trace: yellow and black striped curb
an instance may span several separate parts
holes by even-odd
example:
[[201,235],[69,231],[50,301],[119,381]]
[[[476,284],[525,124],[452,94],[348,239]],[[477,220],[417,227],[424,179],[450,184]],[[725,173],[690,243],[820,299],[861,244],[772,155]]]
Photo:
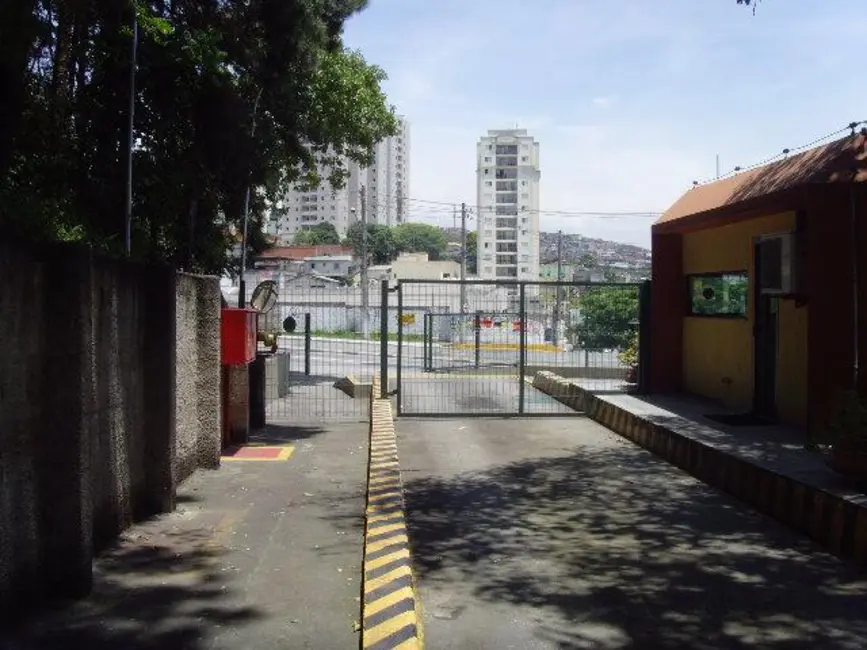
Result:
[[377,398],[380,384],[378,376],[373,383],[370,424],[370,448],[363,571],[362,628],[362,648],[366,650],[419,649],[423,647],[421,622],[413,577],[395,432],[390,400]]
[[658,416],[636,414],[549,371],[535,374],[533,386],[575,410],[584,411],[587,415],[612,431],[645,448],[702,481],[730,494],[759,511],[807,535],[831,553],[867,567],[867,506],[734,455],[676,430],[676,423],[685,421],[678,417],[662,418]]

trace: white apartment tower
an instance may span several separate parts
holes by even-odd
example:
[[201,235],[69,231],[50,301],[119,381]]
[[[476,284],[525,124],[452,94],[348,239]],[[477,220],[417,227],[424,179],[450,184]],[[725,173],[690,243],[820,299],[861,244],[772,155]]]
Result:
[[[395,136],[387,138],[375,146],[373,162],[370,167],[362,168],[355,163],[347,161],[349,176],[344,187],[336,190],[326,181],[319,187],[306,191],[292,187],[272,209],[267,228],[269,233],[277,236],[280,244],[286,245],[291,244],[298,230],[308,229],[322,222],[332,223],[340,236],[344,237],[351,226],[361,218],[362,196],[366,205],[367,222],[394,225],[402,221],[407,208],[405,200],[409,193],[409,164],[410,148],[409,125],[405,117],[399,116],[399,130]],[[320,169],[320,175],[324,178],[330,173],[325,169]]]
[[477,146],[477,263],[479,276],[484,279],[523,280],[533,281],[539,279],[540,266],[539,257],[539,143],[523,129],[489,130],[487,135],[480,139]]
[[409,195],[409,171],[410,136],[408,121],[404,118],[399,116],[399,126],[397,134],[384,140],[376,145],[373,164],[369,168],[360,170],[358,183],[364,186],[367,205],[367,218],[369,222],[392,226],[402,223],[407,211],[406,199]]

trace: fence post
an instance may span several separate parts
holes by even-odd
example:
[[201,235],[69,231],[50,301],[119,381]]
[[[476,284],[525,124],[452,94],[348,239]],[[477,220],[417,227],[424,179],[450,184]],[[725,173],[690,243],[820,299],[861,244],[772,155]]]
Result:
[[649,380],[651,359],[650,326],[650,311],[652,296],[650,280],[646,280],[641,283],[639,290],[639,320],[638,363],[637,392],[647,394],[651,389]]
[[304,313],[304,367],[305,375],[309,376],[311,372],[311,313]]
[[403,334],[403,301],[402,286],[399,280],[397,286],[397,343],[396,366],[396,410],[398,416],[402,414],[402,356]]
[[518,410],[519,414],[524,414],[525,410],[525,385],[526,363],[526,312],[525,289],[525,283],[521,282],[519,286],[519,322],[520,326],[519,341],[519,399]]
[[389,291],[388,280],[384,278],[381,282],[380,330],[380,399],[387,399],[388,395],[388,337],[389,333],[388,320]]
[[429,313],[425,312],[423,315],[423,371],[426,372],[429,370],[429,364],[428,347],[429,337],[431,334],[431,322]]
[[474,318],[474,333],[475,367],[480,368],[480,356],[481,322],[481,313],[477,311]]

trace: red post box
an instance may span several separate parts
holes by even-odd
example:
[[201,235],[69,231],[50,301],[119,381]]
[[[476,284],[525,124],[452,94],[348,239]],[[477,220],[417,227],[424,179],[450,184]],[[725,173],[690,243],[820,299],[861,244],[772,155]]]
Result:
[[232,308],[222,308],[221,319],[221,361],[223,365],[231,366],[248,364],[255,360],[257,349],[257,326],[258,312],[252,309]]

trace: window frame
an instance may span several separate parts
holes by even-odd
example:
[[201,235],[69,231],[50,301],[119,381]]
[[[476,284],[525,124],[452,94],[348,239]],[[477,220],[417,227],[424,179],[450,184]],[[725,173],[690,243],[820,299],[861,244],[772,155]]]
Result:
[[[685,284],[686,316],[696,318],[734,319],[739,320],[748,320],[750,316],[750,312],[752,300],[750,274],[748,269],[739,269],[735,270],[731,270],[712,272],[693,273],[685,275]],[[726,276],[744,276],[746,279],[746,300],[745,311],[742,313],[696,313],[693,309],[693,300],[692,283],[693,279],[722,278]]]

